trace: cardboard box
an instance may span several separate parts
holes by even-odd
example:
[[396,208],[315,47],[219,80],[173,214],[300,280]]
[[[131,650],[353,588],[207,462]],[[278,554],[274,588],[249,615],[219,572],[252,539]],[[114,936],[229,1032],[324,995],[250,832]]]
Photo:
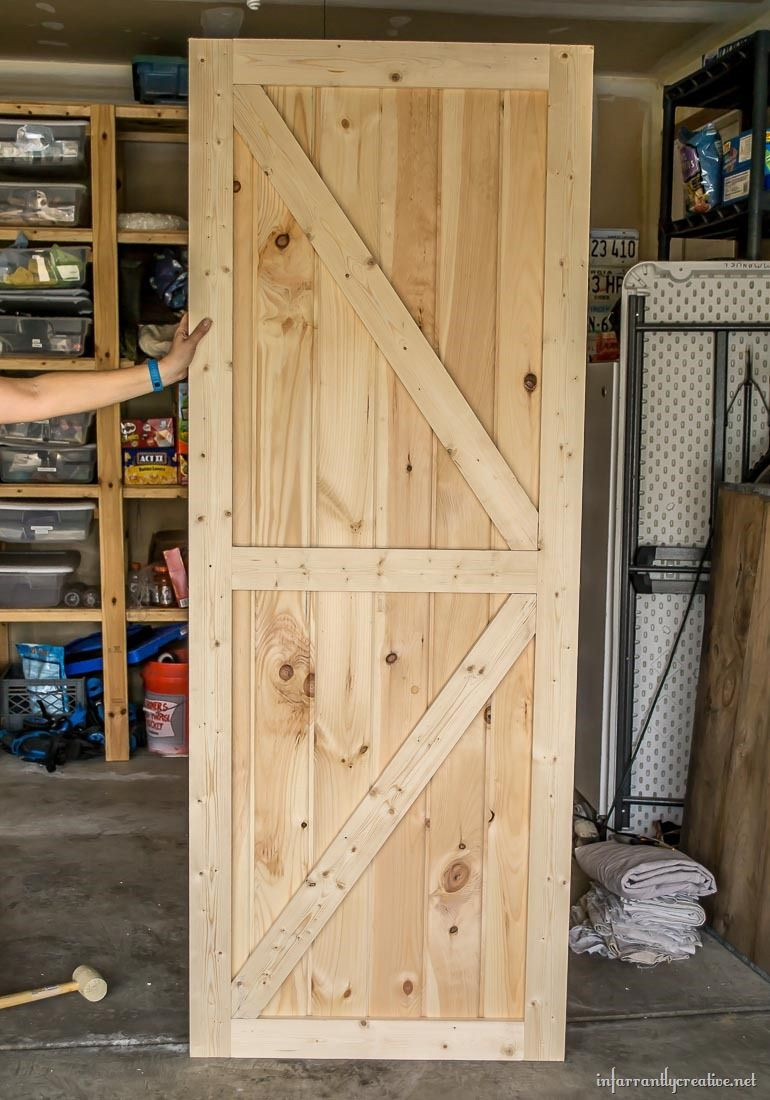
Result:
[[[747,196],[749,191],[752,148],[752,131],[745,131],[738,136],[726,140],[723,145],[723,202],[732,202]],[[770,129],[766,133],[764,180],[764,190],[770,190]]]
[[178,384],[177,395],[177,447],[179,484],[188,485],[188,460],[189,442],[188,409],[189,385],[186,381]]
[[156,486],[177,484],[178,465],[173,418],[158,418],[145,420],[125,420],[121,422],[121,439],[123,459],[123,480],[125,485],[143,485]]
[[124,448],[140,448],[144,449],[165,448],[174,448],[176,436],[174,418],[156,418],[143,420],[139,419],[121,421],[121,443]]

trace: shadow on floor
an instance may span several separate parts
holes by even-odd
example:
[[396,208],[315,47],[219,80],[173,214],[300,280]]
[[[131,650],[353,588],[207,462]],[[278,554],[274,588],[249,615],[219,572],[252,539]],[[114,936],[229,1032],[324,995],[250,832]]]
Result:
[[[67,980],[73,967],[85,961],[99,968],[111,982],[108,998],[95,1006],[74,995],[5,1011],[0,1019],[0,1095],[45,1100],[66,1095],[104,1097],[108,1080],[110,1100],[149,1095],[192,1100],[237,1095],[344,1100],[366,1096],[397,1100],[476,1100],[531,1096],[583,1098],[597,1091],[596,1074],[614,1066],[627,1077],[660,1072],[668,1064],[672,1073],[759,1074],[759,1084],[744,1095],[770,1097],[770,984],[708,936],[695,959],[649,971],[589,956],[570,957],[568,1060],[564,1066],[510,1064],[201,1062],[187,1058],[187,934],[186,761],[142,755],[125,765],[72,765],[50,776],[35,766],[0,757],[0,836],[3,871],[0,935],[4,953],[3,992]],[[621,1090],[624,1096],[652,1095],[641,1088]],[[105,1046],[95,1061],[94,1046]]]

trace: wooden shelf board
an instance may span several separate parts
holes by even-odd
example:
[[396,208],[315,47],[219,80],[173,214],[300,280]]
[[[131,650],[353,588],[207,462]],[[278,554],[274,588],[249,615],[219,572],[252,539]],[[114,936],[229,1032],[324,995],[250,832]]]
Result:
[[85,118],[89,118],[91,114],[90,104],[78,104],[54,103],[47,101],[26,101],[14,102],[3,100],[0,104],[0,115],[24,115],[32,117],[39,116]]
[[100,489],[98,485],[58,484],[2,484],[0,488],[0,499],[26,499],[69,499],[73,498],[94,499],[99,497]]
[[188,241],[188,230],[149,231],[138,230],[119,230],[118,235],[118,244],[147,244],[151,245],[164,244],[184,246]]
[[176,608],[152,608],[128,609],[126,613],[127,622],[172,622],[187,621],[188,617],[188,609]]
[[176,485],[178,486],[124,486],[123,493],[124,499],[144,500],[188,498],[188,486]]
[[77,358],[43,358],[13,357],[0,355],[0,370],[39,372],[66,371],[92,371],[96,369],[96,359],[83,357]]
[[102,617],[101,608],[95,609],[72,609],[66,608],[38,609],[10,609],[0,608],[0,623],[29,622],[100,622]]
[[31,225],[10,225],[0,224],[0,240],[7,241],[13,241],[22,232],[30,241],[59,242],[66,242],[90,244],[93,240],[93,229],[86,227],[69,227],[53,225],[49,226]]
[[128,105],[116,105],[116,119],[172,121],[170,120],[187,121],[188,117],[188,110],[187,106],[177,105],[126,104]]
[[134,130],[118,130],[116,136],[118,142],[131,143],[141,143],[146,142],[162,144],[186,144],[188,140],[187,130],[172,130],[152,128]]

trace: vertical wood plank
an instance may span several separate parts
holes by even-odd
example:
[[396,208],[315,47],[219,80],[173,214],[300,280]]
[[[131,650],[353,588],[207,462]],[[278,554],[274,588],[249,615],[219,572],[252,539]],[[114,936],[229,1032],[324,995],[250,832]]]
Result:
[[233,150],[231,42],[194,40],[190,44],[190,302],[192,323],[210,315],[215,325],[197,355],[190,374],[190,621],[192,644],[190,678],[190,1051],[193,1056],[228,1056],[230,1048],[231,914],[231,634],[230,550],[232,543],[232,380]]
[[[386,91],[382,94],[380,264],[429,340],[435,341],[436,256],[438,192],[438,93],[432,90]],[[420,1016],[422,1003],[426,799],[421,795],[375,860],[373,870],[373,932],[370,1016]],[[431,541],[433,433],[392,369],[385,363],[378,374],[375,545],[428,548]],[[375,668],[379,670],[374,722],[380,729],[376,772],[381,770],[428,707],[429,697],[430,596],[386,595],[375,596]]]
[[770,811],[767,794],[770,765],[770,633],[770,491],[767,486],[724,486],[719,494],[710,584],[706,604],[706,619],[689,768],[682,843],[685,850],[714,872],[719,892],[704,902],[710,923],[719,934],[764,970],[770,965]]
[[[233,468],[233,540],[235,545],[249,545],[255,542],[255,513],[257,458],[255,450],[257,415],[255,394],[257,317],[255,303],[258,257],[254,234],[256,166],[241,137],[234,133],[233,264],[233,454],[239,457]],[[239,690],[233,694],[232,735],[232,941],[231,945],[233,970],[242,965],[253,947],[252,932],[254,921],[254,779],[253,756],[255,700],[253,639],[255,632],[255,595],[236,591],[233,595],[232,637],[241,641],[233,646],[232,677]]]
[[[316,445],[315,545],[372,546],[374,538],[374,431],[377,369],[381,362],[376,346],[327,272],[318,266],[317,341],[315,391]],[[314,847],[318,857],[370,785],[376,753],[371,724],[373,596],[368,594],[317,594],[315,606],[316,691],[315,704]],[[379,247],[379,154],[380,92],[325,88],[319,92],[316,155],[320,173],[375,255]],[[371,872],[365,874],[313,945],[311,961],[311,1011],[317,1015],[340,1016],[365,1015],[368,1009]]]
[[[99,508],[100,576],[102,603],[102,628],[104,655],[105,756],[108,761],[129,760],[129,746],[125,616],[124,527],[122,489],[122,457],[120,443],[120,407],[112,406],[97,411],[97,461],[100,490]],[[113,105],[95,104],[91,110],[91,164],[93,208],[94,323],[96,369],[117,369],[119,361],[115,110]]]
[[[543,278],[545,234],[546,93],[504,92],[501,98],[499,239],[495,397],[495,442],[534,504],[538,501]],[[524,1013],[528,831],[534,661],[533,640],[500,685],[489,708],[486,753],[486,843],[484,867],[483,944],[481,1015],[497,1018],[522,1018]],[[493,546],[503,548],[506,544],[493,528]],[[502,602],[493,596],[492,610]]]
[[570,864],[570,839],[574,751],[585,363],[592,89],[592,47],[551,47],[548,109],[546,223],[539,533],[540,562],[534,698],[525,1011],[525,1059],[554,1060],[564,1057]]
[[[447,369],[488,431],[493,423],[497,269],[499,150],[499,95],[495,92],[441,92],[441,146],[437,316],[439,352]],[[430,817],[427,886],[425,1015],[457,1018],[475,1017],[479,1012],[481,948],[481,901],[484,816],[484,719],[478,715],[432,782],[429,791]],[[436,455],[435,518],[434,543],[442,547],[489,548],[491,522],[442,448]],[[432,692],[436,693],[489,622],[489,597],[437,595],[434,599],[432,646]]]
[[[314,254],[310,244],[265,176],[256,169],[256,242],[259,250],[257,300],[257,395],[255,541],[258,545],[307,546],[310,538],[311,428],[314,306]],[[310,653],[309,594],[299,592],[261,593],[256,597],[254,646],[255,670],[253,770],[257,792],[254,802],[254,883],[252,945],[260,940],[301,882],[309,867],[310,753],[314,671]],[[271,89],[273,101],[279,100],[282,116],[303,141],[312,144],[313,92],[309,89]],[[308,963],[304,958],[264,1011],[267,1016],[308,1014]]]

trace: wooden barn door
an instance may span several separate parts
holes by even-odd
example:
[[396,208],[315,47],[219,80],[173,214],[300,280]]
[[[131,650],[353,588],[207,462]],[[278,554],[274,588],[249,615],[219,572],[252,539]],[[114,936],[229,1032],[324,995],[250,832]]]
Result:
[[585,47],[203,40],[191,43],[191,305],[195,320],[207,313],[216,322],[193,367],[191,395],[191,752],[190,767],[191,1051],[212,1056],[511,1059],[563,1057],[579,564],[592,53]]

